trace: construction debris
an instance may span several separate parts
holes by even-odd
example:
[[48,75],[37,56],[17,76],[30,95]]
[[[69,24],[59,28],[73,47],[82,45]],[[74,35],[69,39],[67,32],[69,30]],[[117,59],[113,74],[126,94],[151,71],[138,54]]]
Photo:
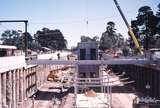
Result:
[[85,92],[85,96],[90,97],[96,97],[97,96],[96,92],[92,89],[90,90]]

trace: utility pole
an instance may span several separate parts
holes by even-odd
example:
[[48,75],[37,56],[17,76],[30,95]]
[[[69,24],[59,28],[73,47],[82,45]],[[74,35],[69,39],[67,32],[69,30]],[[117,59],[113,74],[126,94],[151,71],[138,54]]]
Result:
[[143,56],[143,52],[138,42],[132,29],[125,17],[117,1],[118,0],[113,0],[119,12],[122,17],[122,18],[124,21],[127,27],[132,39],[133,39],[133,41],[136,47]]
[[25,43],[24,41],[25,47],[24,49],[25,53],[25,57],[29,56],[28,55],[27,51],[28,47],[28,43],[27,32],[27,28],[28,20],[0,20],[0,23],[7,23],[20,22],[24,22],[25,26],[25,31],[24,36],[25,34],[25,41],[24,39]]

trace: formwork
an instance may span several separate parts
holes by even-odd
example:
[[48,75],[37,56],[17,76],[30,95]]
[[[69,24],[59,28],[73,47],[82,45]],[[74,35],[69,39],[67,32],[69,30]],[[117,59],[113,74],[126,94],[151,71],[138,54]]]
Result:
[[[115,65],[113,66],[114,65],[110,66],[115,71],[113,72],[119,73],[123,72],[127,73],[125,75],[129,77],[136,82],[131,85],[135,88],[135,92],[138,96],[138,98],[149,97],[156,101],[157,102],[133,102],[133,108],[160,108],[159,99],[160,101],[160,88],[159,84],[160,74],[160,70],[159,66],[155,65]],[[150,85],[149,86],[149,87],[146,86]]]
[[[78,60],[98,60],[98,44],[95,42],[80,42],[82,43],[78,43]],[[99,76],[99,65],[78,65],[78,74],[79,74],[78,76],[82,78],[98,78]]]
[[140,104],[133,104],[133,108],[160,108],[160,104],[150,104],[152,103],[148,104],[138,103]]

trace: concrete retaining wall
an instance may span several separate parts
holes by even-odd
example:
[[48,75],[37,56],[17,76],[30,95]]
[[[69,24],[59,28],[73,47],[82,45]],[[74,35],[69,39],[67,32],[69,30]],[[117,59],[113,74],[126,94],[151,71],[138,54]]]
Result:
[[[150,96],[158,99],[159,101],[160,97],[160,88],[159,84],[160,80],[160,71],[159,67],[158,67],[151,65],[112,65],[114,66],[110,66],[113,68],[114,72],[121,74],[123,73],[121,72],[125,72],[126,73],[125,76],[128,77],[126,76],[130,77],[130,79],[135,81],[136,82],[131,85],[134,86],[136,90],[137,91],[141,93],[146,95],[150,95]],[[146,85],[148,84],[150,85],[150,89],[148,90],[146,89]]]
[[0,73],[15,69],[19,68],[27,66],[26,65],[25,60],[25,56],[11,56],[9,57],[0,57]]
[[28,66],[25,68],[20,68],[14,69],[0,73],[0,108],[27,108],[25,107],[29,104],[26,104],[29,97],[34,94],[37,90],[43,83],[47,81],[47,75],[49,74],[50,68],[50,67],[46,65],[39,66],[31,65],[33,66]]
[[160,105],[158,104],[159,105],[155,104],[133,104],[133,108],[160,108]]

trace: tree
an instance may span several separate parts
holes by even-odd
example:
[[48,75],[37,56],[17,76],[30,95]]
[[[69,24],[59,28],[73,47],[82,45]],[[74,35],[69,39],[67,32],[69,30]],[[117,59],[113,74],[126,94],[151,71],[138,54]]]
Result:
[[94,36],[92,39],[92,41],[98,42],[99,44],[99,37],[98,36]]
[[92,40],[90,37],[86,36],[81,36],[80,40],[81,38],[81,42],[91,42]]
[[6,30],[5,32],[4,30],[4,34],[3,32],[1,36],[2,44],[7,45],[16,45],[16,43],[18,39],[20,34],[19,35],[18,31],[14,30]]
[[[158,19],[154,14],[152,10],[149,6],[143,6],[139,8],[137,18],[136,16],[136,20],[132,20],[131,22],[131,26],[133,29],[134,34],[135,32],[136,37],[141,44],[141,46],[147,50],[148,48],[152,48],[155,47],[155,43],[157,39],[157,37],[155,36],[158,32],[157,23],[158,25]],[[131,47],[133,47],[133,42],[131,42]],[[130,40],[132,40],[131,38]]]
[[[28,46],[27,47],[28,49],[35,50],[40,49],[40,46],[37,42],[33,41],[33,38],[30,33],[26,32],[28,33],[24,33],[14,30],[6,30],[6,32],[5,30],[3,34],[2,32],[1,38],[2,36],[1,41],[2,39],[2,44],[7,45],[13,45],[17,47],[17,48],[21,50],[25,50],[25,44],[27,43]],[[27,38],[27,41],[25,41],[25,38]]]
[[81,42],[95,42],[99,43],[99,37],[98,36],[94,36],[93,38],[86,36],[81,36]]
[[[20,35],[16,43],[17,48],[20,49],[24,50],[25,48],[25,44],[27,44],[27,48],[30,49],[35,50],[33,46],[34,42],[33,44],[33,38],[30,33],[26,32],[28,33],[22,33],[21,37]],[[27,40],[27,41],[26,42],[26,40]]]
[[160,48],[160,37],[156,42],[156,48]]
[[34,36],[36,41],[43,47],[47,47],[54,50],[61,50],[66,48],[67,46],[67,41],[64,37],[60,30],[56,29],[55,30],[51,30],[47,28],[44,28],[40,31],[41,30],[37,31],[37,32]]
[[157,30],[158,28],[158,33],[160,36],[160,2],[158,6],[158,10],[156,14],[156,15],[158,19]]
[[160,2],[158,5],[158,10],[156,14],[157,17],[160,17]]
[[101,50],[112,49],[120,48],[123,44],[124,40],[123,36],[119,33],[118,35],[115,30],[116,30],[115,27],[115,23],[111,21],[107,23],[106,31],[103,33],[102,34],[100,41],[100,48]]

